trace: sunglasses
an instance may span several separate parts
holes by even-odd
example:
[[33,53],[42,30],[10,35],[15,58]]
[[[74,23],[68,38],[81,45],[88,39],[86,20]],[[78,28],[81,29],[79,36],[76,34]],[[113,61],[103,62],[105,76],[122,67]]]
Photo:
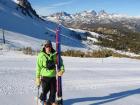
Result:
[[49,45],[45,45],[45,48],[50,48],[52,46]]

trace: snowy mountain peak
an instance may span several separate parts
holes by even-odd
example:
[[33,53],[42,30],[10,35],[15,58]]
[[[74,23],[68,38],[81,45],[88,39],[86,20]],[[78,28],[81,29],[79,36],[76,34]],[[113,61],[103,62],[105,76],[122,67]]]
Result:
[[61,16],[69,16],[71,15],[66,12],[58,12],[60,13],[56,13],[52,15]]
[[[90,19],[93,23],[94,21],[93,20],[101,19],[102,17],[102,19],[111,18],[116,18],[117,16],[117,19],[120,15],[120,18],[124,16],[123,15],[117,14],[112,14],[108,13],[104,10],[101,10],[101,11],[97,13],[96,11],[92,10],[85,10],[87,11],[78,12],[80,13],[71,14],[64,12],[62,12],[56,13],[45,17],[50,19],[52,20],[55,20],[56,18],[57,17],[59,16],[62,20],[63,18],[63,21],[69,21],[67,22],[72,21],[77,21],[81,20],[85,22],[88,21],[86,22],[90,22]],[[52,18],[55,18],[55,19],[51,19]]]
[[90,11],[85,11],[81,12],[81,14],[92,15],[94,16],[97,15],[96,11],[92,10],[88,10]]
[[94,15],[97,15],[96,11],[92,10],[88,10],[90,11],[86,11]]
[[80,16],[84,17],[89,16],[96,16],[97,14],[94,10],[90,10],[88,11],[84,11],[74,14],[74,16],[77,16],[75,17]]
[[[63,15],[65,13],[65,15],[62,16],[64,17],[61,17],[62,15],[60,17],[62,20],[64,24],[65,21],[66,25],[68,22],[68,24],[70,23],[75,24],[71,26],[77,26],[77,24],[79,24],[80,22],[80,24],[84,23],[85,25],[85,23],[90,24],[96,24],[94,23],[103,24],[113,24],[117,22],[121,24],[123,20],[123,23],[125,20],[125,23],[131,23],[129,24],[128,24],[129,26],[132,22],[132,24],[138,24],[138,25],[135,26],[140,26],[139,25],[139,22],[140,18],[133,17],[120,14],[113,13],[109,13],[104,10],[101,10],[101,11],[97,13],[97,12],[93,10],[88,10],[90,11],[83,11],[78,13],[66,15],[66,13],[64,11]],[[57,16],[58,15],[53,15],[53,17],[50,15],[51,16],[47,16],[46,20],[47,19],[55,21],[56,19],[57,18],[53,18]],[[139,29],[137,27],[135,28]]]
[[108,15],[108,14],[105,10],[101,10],[98,14],[103,15]]
[[17,10],[21,12],[23,12],[21,13],[32,18],[38,18],[42,20],[36,12],[32,7],[31,3],[27,0],[0,0],[0,4],[1,3],[6,6],[12,8],[13,7]]

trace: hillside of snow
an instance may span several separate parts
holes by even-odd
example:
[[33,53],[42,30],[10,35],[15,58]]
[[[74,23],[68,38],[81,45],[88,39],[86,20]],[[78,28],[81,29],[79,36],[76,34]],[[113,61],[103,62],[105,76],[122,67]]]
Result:
[[[64,105],[139,105],[140,101],[140,65],[140,61],[132,59],[126,58],[112,58],[114,57],[106,58],[81,58],[67,57],[63,57],[64,62],[66,71],[63,77],[63,93]],[[36,56],[30,56],[24,55],[18,52],[0,52],[0,105],[36,105],[37,89],[35,85],[35,70]]]
[[[33,15],[31,16],[26,13],[26,15],[21,12],[24,12],[16,3],[11,0],[0,0],[0,42],[2,43],[3,32],[2,31],[4,28],[5,34],[4,32],[7,44],[10,44],[7,46],[17,47],[15,48],[27,47],[38,48],[40,47],[42,42],[46,39],[48,39],[55,43],[55,32],[58,25],[59,24],[49,21],[45,21]],[[88,49],[93,49],[92,47],[90,48],[89,47],[87,43],[82,43],[84,42],[76,38],[80,36],[75,36],[73,35],[71,30],[63,26],[61,26],[61,36],[63,48],[64,50],[69,49],[77,49],[83,50]],[[75,35],[83,35],[83,33],[81,32],[74,32],[78,34]],[[74,43],[71,43],[72,42]]]

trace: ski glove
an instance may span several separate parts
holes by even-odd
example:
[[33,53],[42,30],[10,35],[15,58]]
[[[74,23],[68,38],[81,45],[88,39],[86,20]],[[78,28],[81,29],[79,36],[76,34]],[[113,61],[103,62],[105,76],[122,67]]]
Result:
[[57,76],[62,76],[64,72],[63,70],[59,70],[61,71],[57,72]]
[[35,82],[37,87],[39,87],[41,83],[41,81],[39,77],[37,77]]

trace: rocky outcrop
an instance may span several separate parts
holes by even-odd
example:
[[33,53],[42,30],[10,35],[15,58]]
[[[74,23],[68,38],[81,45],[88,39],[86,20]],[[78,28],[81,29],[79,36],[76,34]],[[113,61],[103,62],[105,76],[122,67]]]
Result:
[[40,18],[38,14],[36,12],[32,7],[29,1],[27,0],[16,0],[18,1],[18,5],[17,9],[20,8],[22,13],[25,15],[27,15],[31,17],[35,17],[34,16],[38,18]]

